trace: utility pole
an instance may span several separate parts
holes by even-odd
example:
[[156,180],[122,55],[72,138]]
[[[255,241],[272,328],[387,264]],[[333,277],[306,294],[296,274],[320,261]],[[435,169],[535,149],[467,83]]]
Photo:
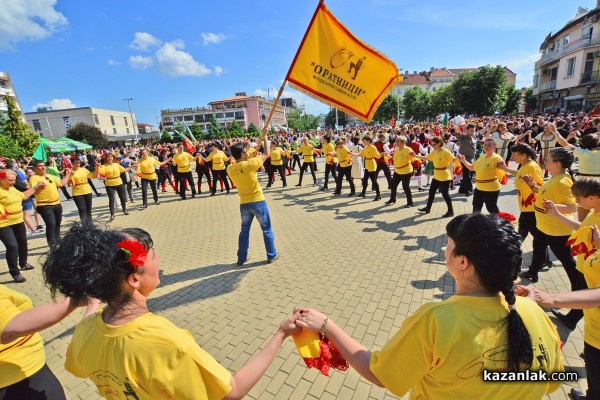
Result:
[[122,100],[127,101],[129,109],[131,119],[134,131],[134,145],[136,144],[138,139],[137,135],[138,135],[137,127],[134,122],[133,117],[132,111],[130,103],[133,99],[134,98],[125,98]]

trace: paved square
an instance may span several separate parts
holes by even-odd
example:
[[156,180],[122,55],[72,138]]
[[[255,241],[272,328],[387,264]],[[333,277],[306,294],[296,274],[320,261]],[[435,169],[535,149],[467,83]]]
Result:
[[[415,209],[424,206],[426,192],[413,191],[416,208],[402,209],[405,200],[400,189],[396,206],[383,206],[389,197],[384,178],[380,178],[383,200],[373,203],[374,192],[367,192],[367,199],[347,198],[349,189],[346,183],[341,197],[333,197],[330,190],[323,192],[307,183],[301,188],[294,188],[299,176],[296,171],[288,180],[288,188],[282,189],[278,179],[272,189],[264,190],[273,222],[277,248],[283,256],[276,263],[267,265],[260,227],[255,223],[251,233],[249,262],[241,268],[235,265],[240,220],[238,194],[210,196],[205,192],[198,198],[180,202],[170,187],[168,193],[159,193],[161,203],[141,210],[141,192],[135,189],[136,203],[129,205],[130,216],[118,214],[113,227],[140,227],[150,231],[161,259],[162,281],[149,301],[150,309],[192,333],[200,345],[231,371],[235,371],[252,357],[274,332],[279,322],[297,306],[310,306],[326,312],[353,337],[369,348],[378,349],[396,332],[405,318],[426,302],[440,301],[454,294],[453,279],[446,272],[443,248],[446,244],[444,215],[446,208],[442,198],[436,198],[431,214],[422,215]],[[267,372],[246,398],[255,399],[389,399],[397,397],[369,383],[352,370],[345,373],[334,371],[328,379],[315,370],[308,370],[289,339],[285,343]],[[48,363],[65,388],[68,399],[100,399],[91,381],[75,378],[64,370],[65,353],[75,325],[81,318],[81,311],[76,311],[61,323],[43,332]],[[36,306],[49,300],[48,290],[43,286],[39,264],[47,250],[45,239],[39,236],[30,241],[30,263],[39,268],[25,273],[29,281],[20,285],[8,283],[10,277],[3,263],[0,281],[29,295]],[[550,399],[565,399],[572,386],[586,387],[583,362],[579,355],[583,350],[582,321],[574,332],[558,327],[564,344],[565,366],[580,373],[580,381],[566,383]],[[551,292],[569,290],[569,281],[556,260],[555,267],[541,272],[538,287]],[[516,195],[511,179],[501,192],[500,209],[518,215]],[[94,196],[94,216],[104,224],[108,217],[107,198]],[[471,212],[471,199],[453,191],[452,197],[456,214]],[[66,224],[78,218],[73,203],[64,201]],[[528,263],[532,244],[529,237],[524,246]],[[321,164],[317,176],[321,182],[324,168]],[[260,179],[264,188],[267,175],[261,174]]]

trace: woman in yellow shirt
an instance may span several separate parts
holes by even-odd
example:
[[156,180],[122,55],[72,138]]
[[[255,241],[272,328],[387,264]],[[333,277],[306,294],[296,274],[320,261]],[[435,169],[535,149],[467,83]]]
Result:
[[508,384],[494,384],[483,380],[487,372],[504,371],[513,373],[525,371],[553,373],[564,370],[558,333],[545,312],[530,299],[515,296],[512,283],[523,262],[519,235],[510,223],[495,216],[478,213],[458,216],[450,221],[446,227],[448,238],[445,256],[448,273],[455,279],[456,294],[444,301],[425,304],[403,322],[398,332],[378,351],[371,351],[352,338],[330,318],[318,311],[308,308],[296,309],[302,314],[296,323],[303,328],[323,334],[362,377],[398,396],[404,396],[410,389],[412,399],[499,399],[540,399],[559,388],[561,383],[543,380],[538,382],[512,382]]
[[300,169],[299,183],[294,186],[300,187],[302,184],[303,175],[310,167],[311,174],[313,178],[313,186],[317,186],[315,171],[315,160],[314,156],[315,150],[313,146],[309,142],[308,138],[304,137],[301,142],[302,144],[295,152],[303,154],[303,163]]
[[355,186],[351,175],[352,169],[352,153],[344,143],[343,139],[339,139],[335,141],[336,145],[336,149],[334,153],[329,153],[329,155],[335,154],[338,159],[338,170],[336,188],[334,195],[341,195],[342,181],[343,183],[344,177],[350,186],[350,193],[347,197],[351,197],[355,195]]
[[393,156],[394,172],[391,183],[391,195],[389,200],[384,204],[395,204],[398,185],[402,182],[402,187],[406,197],[407,201],[405,208],[413,207],[412,194],[410,187],[410,180],[413,172],[412,161],[414,153],[411,148],[406,146],[407,140],[405,136],[400,136],[396,138]]
[[277,141],[273,140],[270,145],[270,149],[271,161],[268,173],[268,183],[266,187],[269,188],[271,187],[275,177],[275,172],[278,171],[282,181],[284,188],[287,187],[286,178],[285,172],[283,166],[283,158],[285,153],[283,149],[279,147]]
[[35,193],[36,209],[43,219],[46,226],[46,237],[48,245],[51,247],[60,236],[60,231],[63,211],[58,192],[58,188],[63,187],[67,184],[70,175],[67,170],[64,176],[61,180],[52,175],[46,174],[46,165],[43,161],[35,160],[32,165],[35,175],[29,178],[28,182],[30,187],[36,187],[39,182],[43,182],[46,185],[40,190]]
[[432,161],[434,168],[434,175],[429,189],[429,193],[426,207],[417,210],[429,214],[434,200],[435,193],[439,190],[447,205],[448,210],[441,218],[451,217],[454,215],[452,202],[449,193],[450,183],[452,176],[448,168],[455,158],[453,154],[443,147],[444,141],[439,137],[435,137],[431,139],[431,146],[435,149],[429,155],[423,156],[415,154],[414,157],[418,158],[425,161]]
[[211,191],[211,196],[215,196],[216,194],[217,181],[221,180],[224,182],[227,194],[230,194],[230,188],[227,174],[226,173],[226,167],[225,163],[231,160],[231,157],[228,157],[222,150],[221,144],[213,143],[209,146],[211,147],[211,152],[206,159],[200,155],[204,162],[212,162],[212,178],[213,176]]
[[135,166],[140,170],[141,174],[143,209],[147,208],[147,197],[148,185],[150,185],[155,204],[160,204],[158,199],[156,166],[157,168],[172,162],[168,159],[161,163],[155,158],[149,156],[147,149],[142,149],[140,153],[141,157],[137,164]]
[[129,399],[240,399],[252,389],[275,357],[278,350],[288,336],[301,330],[295,325],[299,312],[283,321],[271,339],[254,358],[233,375],[197,344],[191,333],[176,326],[166,318],[155,315],[148,309],[148,299],[160,282],[159,257],[154,250],[152,238],[147,232],[136,228],[105,231],[93,226],[73,228],[50,253],[43,266],[46,283],[53,293],[59,291],[71,298],[78,299],[91,295],[107,304],[103,310],[91,315],[78,324],[68,347],[65,365],[66,370],[78,377],[92,380],[103,397],[114,398],[110,393],[126,393]]
[[476,186],[473,197],[473,213],[480,212],[485,204],[487,211],[491,214],[498,214],[500,211],[497,204],[501,186],[497,176],[497,163],[503,162],[503,158],[495,152],[496,146],[496,141],[492,138],[488,138],[484,140],[484,153],[472,164],[466,161],[466,157],[460,153],[458,157],[463,165],[471,171],[474,171],[476,176]]
[[98,164],[96,167],[95,177],[99,175],[105,179],[105,187],[108,194],[110,215],[109,222],[112,222],[115,218],[115,194],[118,195],[123,212],[125,215],[129,215],[126,206],[126,197],[125,188],[120,175],[124,172],[129,172],[131,167],[125,168],[118,163],[114,163],[114,154],[108,153],[101,157],[102,165]]
[[362,181],[362,192],[356,197],[365,197],[369,179],[371,179],[372,189],[376,191],[376,196],[373,201],[381,200],[380,189],[377,180],[377,164],[376,160],[384,156],[381,154],[373,144],[373,140],[370,136],[366,136],[362,139],[364,146],[360,153],[352,153],[353,156],[365,157],[365,164],[364,175]]
[[20,270],[30,270],[35,268],[28,263],[28,250],[26,230],[24,222],[22,204],[23,200],[27,199],[44,188],[45,184],[39,181],[34,188],[29,188],[22,193],[13,187],[17,178],[16,172],[8,169],[0,171],[0,205],[2,212],[0,215],[0,240],[3,244],[6,250],[6,261],[8,265],[9,272],[16,283],[22,283],[27,280],[21,275]]
[[338,179],[336,172],[337,162],[335,155],[330,155],[331,153],[335,154],[335,150],[334,146],[331,142],[331,136],[325,134],[321,139],[322,143],[322,147],[321,152],[326,156],[325,163],[325,176],[324,185],[319,190],[323,191],[328,189],[328,185],[329,175],[331,174],[336,183]]
[[81,168],[79,159],[75,158],[72,163],[73,169],[69,173],[69,181],[72,187],[72,196],[78,211],[81,221],[84,222],[84,220],[91,221],[92,219],[92,190],[88,180],[93,178],[95,175],[85,168]]

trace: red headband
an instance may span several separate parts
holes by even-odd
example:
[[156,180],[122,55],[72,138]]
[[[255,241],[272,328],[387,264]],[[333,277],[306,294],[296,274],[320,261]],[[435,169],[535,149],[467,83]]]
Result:
[[123,251],[129,263],[134,266],[137,272],[139,267],[144,266],[147,255],[147,252],[142,244],[137,241],[133,240],[124,240],[116,244],[118,248]]

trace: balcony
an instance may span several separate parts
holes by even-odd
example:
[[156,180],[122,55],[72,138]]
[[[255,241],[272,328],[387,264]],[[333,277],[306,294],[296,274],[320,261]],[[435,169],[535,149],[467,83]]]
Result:
[[544,65],[559,58],[563,55],[584,47],[600,45],[600,35],[587,35],[575,40],[570,42],[565,46],[560,47],[558,50],[547,52],[539,61],[540,66]]
[[555,80],[539,84],[539,92],[554,90],[556,89],[556,85],[557,81]]
[[580,85],[598,82],[600,82],[600,71],[588,71],[590,72],[585,72],[581,74]]

